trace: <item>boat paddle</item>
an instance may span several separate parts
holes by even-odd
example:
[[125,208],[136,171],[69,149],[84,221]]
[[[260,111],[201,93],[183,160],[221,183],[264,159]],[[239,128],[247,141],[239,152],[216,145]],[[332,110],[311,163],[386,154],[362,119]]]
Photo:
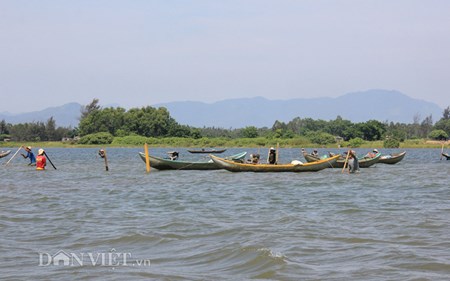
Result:
[[342,173],[344,173],[348,160],[350,153],[350,149],[347,153],[346,160],[345,158],[344,165],[342,171]]
[[19,147],[18,149],[12,157],[6,162],[5,166],[9,164],[12,159],[16,156],[22,147],[23,146]]
[[57,169],[54,164],[53,164],[51,160],[48,156],[46,152],[44,150],[44,154],[48,160],[55,170]]

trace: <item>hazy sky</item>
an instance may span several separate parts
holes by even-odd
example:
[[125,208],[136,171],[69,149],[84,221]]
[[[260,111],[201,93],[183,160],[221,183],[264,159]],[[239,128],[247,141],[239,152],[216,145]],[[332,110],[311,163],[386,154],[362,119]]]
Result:
[[178,0],[126,0],[120,1],[70,0],[0,0],[0,112],[7,111],[15,113],[41,109],[70,102],[89,103],[95,96],[103,104],[117,103],[125,107],[149,105],[162,102],[191,100],[211,102],[231,98],[262,96],[271,99],[282,99],[316,97],[336,97],[346,93],[376,88],[381,89],[397,90],[412,97],[432,101],[444,107],[450,104],[450,0],[375,0],[371,1],[353,0],[299,0],[293,1],[233,0]]

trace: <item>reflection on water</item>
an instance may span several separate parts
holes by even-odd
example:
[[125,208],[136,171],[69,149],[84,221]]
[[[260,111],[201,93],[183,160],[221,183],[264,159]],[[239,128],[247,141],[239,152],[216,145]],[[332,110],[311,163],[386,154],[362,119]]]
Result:
[[[439,150],[408,150],[406,158],[395,166],[378,164],[355,175],[342,174],[340,169],[328,169],[316,173],[278,174],[231,173],[223,170],[211,171],[160,171],[153,169],[150,174],[145,173],[145,165],[137,154],[140,149],[107,148],[110,172],[105,171],[103,159],[97,156],[98,149],[66,149],[48,148],[47,152],[57,168],[39,172],[26,166],[26,161],[18,157],[8,166],[0,165],[1,190],[0,205],[0,272],[4,280],[36,280],[41,279],[78,280],[100,278],[107,280],[138,279],[199,280],[238,280],[255,278],[281,280],[343,280],[348,279],[371,280],[403,280],[407,279],[444,280],[450,275],[450,200],[449,179],[450,161],[439,161]],[[66,253],[106,256],[105,261],[83,266],[39,265],[39,253],[57,254],[60,249]],[[107,253],[128,253],[132,260],[150,260],[152,265],[142,266],[119,263],[107,267]],[[160,156],[171,150],[180,150],[180,159],[206,159],[207,155],[193,155],[180,148],[151,149],[150,153]],[[303,160],[299,149],[280,149],[280,161]],[[224,155],[241,152],[258,153],[258,149],[228,149]],[[9,157],[0,160],[3,165]]]

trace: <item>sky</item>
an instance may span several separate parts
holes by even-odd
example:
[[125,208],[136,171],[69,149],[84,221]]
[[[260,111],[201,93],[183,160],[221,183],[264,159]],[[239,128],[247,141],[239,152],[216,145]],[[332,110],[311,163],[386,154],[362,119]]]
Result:
[[444,0],[271,0],[158,0],[73,0],[0,0],[0,112],[20,113],[38,110],[71,102],[87,104],[97,97],[101,104],[118,104],[124,108],[138,107],[173,101],[196,101],[213,102],[231,98],[240,98],[260,96],[270,99],[336,97],[347,93],[376,89],[396,90],[414,98],[435,102],[443,108],[450,104],[450,1]]

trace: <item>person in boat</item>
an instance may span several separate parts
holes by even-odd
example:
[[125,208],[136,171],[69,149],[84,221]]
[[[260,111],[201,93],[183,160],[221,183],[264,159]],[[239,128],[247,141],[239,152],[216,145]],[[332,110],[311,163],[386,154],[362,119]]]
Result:
[[169,155],[170,160],[177,160],[179,156],[179,153],[177,151],[173,151],[168,153]]
[[45,152],[42,148],[38,150],[38,156],[36,158],[36,170],[45,170],[46,163],[46,159]]
[[27,157],[30,161],[29,166],[33,166],[36,165],[36,158],[34,154],[31,149],[33,148],[31,146],[27,146],[22,148],[28,153],[26,155],[22,153],[20,154],[22,155],[24,159],[27,159]]
[[247,158],[246,163],[251,164],[258,164],[260,159],[260,154],[250,154],[250,159],[248,159]]
[[271,164],[276,164],[276,151],[272,146],[269,150],[268,159],[268,163]]
[[366,156],[367,157],[372,158],[377,157],[375,156],[379,153],[377,149],[373,149],[373,151],[368,153]]
[[319,155],[317,149],[314,149],[312,153],[310,154],[315,157],[319,157]]

